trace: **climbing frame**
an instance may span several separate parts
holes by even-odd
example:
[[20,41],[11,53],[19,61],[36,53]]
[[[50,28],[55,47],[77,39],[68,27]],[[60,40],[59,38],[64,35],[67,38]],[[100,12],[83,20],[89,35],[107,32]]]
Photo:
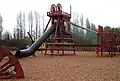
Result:
[[[73,51],[73,54],[72,55],[75,55],[75,51],[74,46],[75,45],[73,40],[72,33],[71,35],[70,31],[66,31],[66,28],[69,26],[65,26],[65,23],[69,22],[71,18],[71,14],[69,14],[65,12],[62,11],[62,6],[59,4],[57,4],[57,6],[53,4],[51,7],[51,11],[49,12],[47,12],[47,16],[49,16],[52,21],[51,24],[54,25],[55,29],[55,30],[48,40],[46,44],[45,55],[48,55],[47,51],[49,50],[52,56],[55,55],[64,55],[64,52],[69,49],[71,51]],[[72,54],[65,54],[67,55],[71,55]],[[62,54],[58,54],[61,52],[62,52]],[[57,53],[54,52],[57,51]]]

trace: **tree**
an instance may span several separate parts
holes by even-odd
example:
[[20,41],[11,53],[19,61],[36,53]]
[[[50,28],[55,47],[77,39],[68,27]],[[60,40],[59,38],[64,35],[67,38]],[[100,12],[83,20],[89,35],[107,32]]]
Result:
[[86,22],[86,28],[88,29],[92,29],[90,27],[90,23],[87,17]]
[[28,15],[29,27],[29,31],[32,37],[33,25],[33,15],[32,10],[31,13],[30,11]]
[[3,20],[1,14],[0,15],[0,39],[2,39],[2,38],[3,26],[2,27]]
[[4,34],[3,33],[4,40],[10,40],[12,36],[11,36],[10,32],[6,30]]
[[[97,45],[97,40],[98,38],[96,33],[91,32],[91,35],[92,45]],[[91,30],[96,31],[97,31],[96,26],[95,28],[95,24],[91,23]]]
[[[77,27],[75,27],[75,35],[78,36],[79,36],[79,28]],[[77,17],[75,20],[75,24],[79,25],[78,16]]]
[[[71,30],[70,30],[73,34],[74,36],[75,30],[75,26],[73,25],[71,25]],[[73,19],[72,21],[74,24],[75,20],[75,13],[73,13],[73,18],[71,19]]]
[[95,25],[96,24],[91,23],[91,30],[96,31],[97,31],[97,29]]
[[15,28],[16,32],[17,39],[20,39],[20,31],[19,28],[20,30],[19,24],[20,26],[19,19],[19,14],[17,14],[17,28]]
[[[73,25],[71,29],[73,34],[76,36],[80,35],[79,34],[79,28]],[[79,25],[78,15],[78,13],[76,17],[74,12],[73,19],[73,23],[77,25]]]
[[109,26],[105,26],[104,28],[104,32],[112,32],[112,28]]
[[[91,44],[92,44],[91,36],[91,32],[90,31],[86,31],[86,39],[89,41],[86,43]],[[86,22],[86,27],[87,29],[91,29],[89,20],[88,19],[87,17]]]
[[19,29],[18,33],[20,33],[16,35],[18,35],[18,39],[23,39],[25,36],[25,15],[24,11],[22,15],[22,12],[20,11],[17,15],[17,31]]
[[25,12],[23,12],[23,38],[27,37],[26,36],[26,32],[25,21]]
[[13,33],[13,39],[17,39],[17,37],[16,34],[17,36],[16,28],[14,28]]
[[44,32],[44,14],[43,16],[43,34]]
[[80,17],[80,23],[83,28],[84,21],[84,18],[83,13]]
[[112,28],[113,32],[115,32],[118,37],[120,37],[120,32],[118,28]]
[[[78,33],[77,28],[76,26],[75,26],[73,26],[73,34],[76,35],[77,35],[77,31]],[[76,18],[73,22],[75,24],[77,24]]]
[[36,32],[36,37],[35,37],[37,40],[38,32],[38,18],[39,20],[38,16],[38,12],[35,11],[35,18],[36,30],[35,28]]
[[41,28],[40,24],[41,24],[40,18],[40,14],[38,14],[38,23],[39,29],[38,33],[39,31],[39,36],[41,36]]
[[16,30],[16,34],[18,41],[20,38],[20,30],[17,26]]
[[20,34],[20,39],[24,38],[23,37],[23,33],[22,22],[22,13],[20,11],[19,16],[19,22]]
[[[84,18],[83,13],[80,17],[80,26],[83,27],[84,22]],[[79,34],[83,37],[85,37],[84,29],[79,29]]]

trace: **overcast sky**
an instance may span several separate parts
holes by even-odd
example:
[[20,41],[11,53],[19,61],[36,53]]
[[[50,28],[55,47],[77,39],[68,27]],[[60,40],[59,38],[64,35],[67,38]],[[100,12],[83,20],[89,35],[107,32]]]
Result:
[[36,11],[35,10],[41,13],[41,14],[45,14],[46,20],[47,22],[47,19],[46,12],[49,11],[49,6],[50,8],[51,4],[61,3],[62,7],[63,5],[63,10],[67,12],[69,12],[69,6],[72,5],[72,12],[77,12],[81,14],[81,13],[91,21],[89,22],[92,22],[97,25],[100,25],[98,24],[105,26],[105,25],[116,26],[120,26],[120,12],[119,8],[120,8],[119,2],[120,4],[119,0],[0,0],[0,12],[2,16],[4,21],[3,24],[4,28],[8,30],[12,31],[13,29],[16,25],[16,15],[20,10],[23,11],[27,13],[32,10],[32,11]]

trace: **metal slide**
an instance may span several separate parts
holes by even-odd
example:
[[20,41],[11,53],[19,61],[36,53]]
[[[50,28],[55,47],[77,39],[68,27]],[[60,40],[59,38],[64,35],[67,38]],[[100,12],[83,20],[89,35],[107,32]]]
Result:
[[29,48],[21,50],[18,50],[14,56],[18,57],[18,58],[30,56],[36,52],[36,51],[44,42],[55,30],[55,28],[56,27],[52,26],[45,32],[44,33],[44,34],[35,41]]

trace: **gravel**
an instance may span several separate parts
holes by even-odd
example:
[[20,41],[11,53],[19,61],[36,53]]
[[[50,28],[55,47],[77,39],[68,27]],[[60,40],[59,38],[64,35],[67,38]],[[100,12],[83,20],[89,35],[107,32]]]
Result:
[[[30,57],[24,58],[19,60],[24,70],[25,75],[25,79],[14,79],[14,81],[120,81],[120,56],[118,55],[112,58],[108,57],[96,57],[95,53],[91,52],[78,52],[76,56],[53,56],[55,57],[41,55],[40,52],[37,52],[36,57]],[[3,81],[13,81],[13,79],[8,79],[10,80],[0,80]]]

